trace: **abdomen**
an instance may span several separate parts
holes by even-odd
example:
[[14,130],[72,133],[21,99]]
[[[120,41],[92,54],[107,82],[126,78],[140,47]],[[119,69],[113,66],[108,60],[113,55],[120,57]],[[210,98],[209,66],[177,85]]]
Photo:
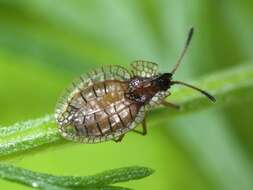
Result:
[[110,81],[105,81],[99,82],[83,90],[81,89],[77,90],[68,103],[65,107],[65,112],[67,112],[68,118],[68,122],[62,122],[60,129],[65,138],[82,142],[90,143],[99,142],[115,138],[125,133],[135,127],[134,122],[137,116],[140,109],[140,106],[132,101],[125,98],[125,92],[127,92],[128,84],[127,82],[124,82],[112,80]]

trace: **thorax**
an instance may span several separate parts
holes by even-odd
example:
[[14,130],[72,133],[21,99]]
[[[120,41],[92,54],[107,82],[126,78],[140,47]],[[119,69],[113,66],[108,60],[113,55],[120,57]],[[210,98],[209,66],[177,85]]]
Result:
[[128,92],[125,94],[126,98],[130,99],[130,100],[134,101],[139,104],[143,104],[143,105],[149,102],[156,93],[160,90],[158,85],[157,85],[155,77],[146,78],[140,77],[136,76],[138,77],[133,77],[129,82],[128,88]]

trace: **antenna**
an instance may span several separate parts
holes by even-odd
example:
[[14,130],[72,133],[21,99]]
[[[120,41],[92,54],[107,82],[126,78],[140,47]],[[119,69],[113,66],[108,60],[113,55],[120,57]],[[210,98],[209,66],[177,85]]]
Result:
[[211,100],[213,102],[217,101],[216,100],[212,95],[205,91],[192,85],[185,83],[181,81],[171,81],[171,85],[178,84],[186,86],[200,92],[201,93]]
[[187,50],[192,38],[194,32],[194,28],[192,26],[189,31],[187,39],[184,47],[182,52],[181,53],[179,58],[176,64],[171,72],[172,76],[174,74],[180,65],[181,62]]

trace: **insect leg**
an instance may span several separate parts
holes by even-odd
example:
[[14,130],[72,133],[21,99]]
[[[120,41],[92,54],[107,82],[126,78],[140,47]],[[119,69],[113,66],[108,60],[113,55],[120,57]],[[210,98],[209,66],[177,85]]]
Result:
[[163,106],[172,108],[177,109],[179,110],[180,108],[180,106],[176,104],[169,102],[168,102],[164,100],[163,99],[162,104]]
[[133,129],[132,131],[139,134],[143,135],[143,136],[147,134],[147,130],[146,119],[144,118],[142,122],[142,131],[140,131]]
[[118,143],[121,142],[125,134],[122,135],[115,139],[114,140],[113,138],[114,142]]
[[147,134],[147,130],[146,119],[144,118],[142,122],[142,127],[143,129],[142,134],[145,135]]

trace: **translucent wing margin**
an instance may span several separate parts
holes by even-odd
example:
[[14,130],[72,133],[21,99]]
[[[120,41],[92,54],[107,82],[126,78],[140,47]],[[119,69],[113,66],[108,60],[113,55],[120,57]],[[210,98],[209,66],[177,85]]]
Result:
[[137,76],[146,77],[150,77],[158,74],[158,65],[156,63],[148,61],[141,60],[137,60],[131,63],[132,71],[133,75]]
[[123,67],[116,65],[108,65],[110,66],[106,66],[99,68],[87,73],[87,74],[82,75],[80,78],[82,81],[86,81],[89,83],[90,81],[94,82],[98,81],[111,80],[119,80],[121,81],[130,79],[130,74],[128,70]]
[[148,111],[152,109],[152,108],[160,106],[163,100],[171,94],[169,91],[159,91],[161,92],[157,92],[146,106],[145,105],[146,111]]
[[68,101],[68,97],[72,97],[73,94],[76,94],[76,92],[82,90],[82,91],[98,82],[100,82],[106,80],[117,80],[121,81],[128,80],[131,78],[129,71],[123,67],[116,65],[109,65],[91,71],[87,73],[82,75],[78,78],[73,81],[71,85],[67,88],[60,98],[59,103],[63,103],[67,101]]

